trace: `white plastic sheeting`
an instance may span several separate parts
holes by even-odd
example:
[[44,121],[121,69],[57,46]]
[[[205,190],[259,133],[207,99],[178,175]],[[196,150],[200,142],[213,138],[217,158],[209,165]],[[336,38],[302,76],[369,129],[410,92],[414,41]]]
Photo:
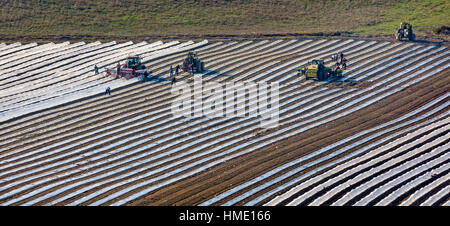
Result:
[[[450,146],[450,143],[438,148],[430,152],[423,154],[418,157],[404,163],[391,171],[389,171],[385,174],[380,175],[366,183],[360,185],[346,193],[340,198],[336,201],[330,204],[334,206],[336,205],[341,206],[343,205],[361,193],[372,187],[374,183],[380,183],[375,178],[382,180],[390,176],[403,170],[403,169],[407,169],[419,163],[429,161],[428,159],[446,152]],[[437,139],[430,143],[424,144],[428,147],[422,147],[414,150],[405,155],[392,159],[385,163],[377,167],[373,168],[366,172],[357,176],[345,183],[340,184],[337,188],[332,190],[331,195],[334,192],[339,192],[339,189],[345,188],[361,180],[371,176],[381,170],[386,168],[390,168],[394,165],[411,157],[417,154],[421,154],[429,148],[440,144],[447,139]],[[315,205],[320,204],[321,198],[319,198],[315,200],[309,205]],[[447,158],[449,157],[450,153],[447,155],[443,155]],[[326,197],[326,195],[321,197]]]
[[[138,135],[136,136],[138,137],[132,137],[125,140],[121,142],[113,144],[109,146],[115,146],[119,145],[123,143],[127,143],[131,140],[137,138],[146,137],[147,136],[151,134],[142,133]],[[163,157],[172,153],[176,153],[177,151],[175,150],[170,153],[166,153],[166,152],[151,158],[144,161],[140,161],[140,162],[135,164],[140,165],[158,158]],[[127,165],[125,166],[120,168],[114,171],[115,173],[107,174],[99,176],[101,177],[105,177],[128,169],[132,167],[134,165]],[[166,139],[170,139],[174,137],[169,137],[164,133],[161,134],[158,134],[154,139],[166,137],[164,138]],[[138,141],[137,144],[127,145],[127,149],[121,149],[121,151],[126,150],[132,147],[133,146],[139,145],[142,141]],[[157,145],[159,143],[164,143],[163,141],[159,140],[158,141],[158,142],[146,146],[145,149],[148,149],[149,147]],[[111,148],[112,147],[105,147],[100,149],[96,149],[94,152],[100,152],[103,150],[107,150]],[[144,154],[146,155],[153,154],[159,151],[157,150],[156,150],[149,153]],[[111,168],[115,166],[116,164],[112,165],[107,165],[106,169],[107,168]],[[140,168],[139,171],[145,170],[147,168]],[[100,169],[93,172],[91,173],[95,173],[97,171],[101,171],[104,169]],[[190,153],[182,153],[183,156],[188,154]],[[292,96],[296,95],[298,93],[293,93]],[[127,162],[132,160],[127,159],[126,162]],[[133,171],[128,174],[132,175]],[[204,131],[202,132],[208,133],[208,131]],[[140,148],[140,150],[144,150],[144,148]],[[183,161],[187,161],[187,159],[183,159]],[[87,155],[91,155],[88,153],[84,154]],[[212,129],[216,130],[216,127]],[[189,137],[190,140],[193,137]],[[83,177],[88,175],[82,175]],[[69,180],[71,180],[76,178],[72,178]],[[57,185],[58,183],[56,185],[52,185],[52,187]],[[286,90],[286,92],[288,91],[290,90]],[[179,156],[175,156],[173,157],[177,157]],[[14,191],[14,193],[16,192],[18,191]],[[166,160],[162,161],[165,162]]]
[[[405,87],[409,86],[410,84],[414,84],[420,80],[422,80],[429,76],[433,76],[433,73],[438,72],[450,67],[450,63],[446,65],[442,68],[437,69],[426,75],[418,78],[415,80],[405,83],[404,82],[440,64],[443,62],[448,61],[448,59],[444,59],[436,62],[434,64],[420,70],[401,79],[397,80],[397,82],[392,83],[380,89],[375,92],[370,92],[365,96],[361,97],[357,99],[323,114],[321,116],[317,116],[309,120],[299,123],[291,127],[300,127],[304,125],[304,122],[309,122],[314,121],[321,124],[332,120],[336,117],[345,115],[362,108],[376,101],[403,89],[403,86],[390,91],[385,91],[402,83],[403,82]],[[336,116],[328,118],[331,113],[338,112],[351,106],[355,106],[356,103],[359,103],[366,98],[374,96],[377,92],[384,92],[384,94],[376,98],[373,98],[363,104],[358,105],[349,111],[341,113]],[[391,76],[389,80],[398,78],[407,72],[402,72]],[[245,196],[240,196],[227,203],[230,204],[236,202]],[[305,131],[309,127],[304,127],[299,131]],[[324,108],[328,106],[337,104],[338,103],[327,104]],[[435,60],[434,58],[430,58],[429,61]],[[345,101],[345,98],[342,98],[342,101]],[[317,120],[327,118],[324,120]],[[352,96],[350,95],[344,95],[347,96]]]
[[[355,103],[356,103],[356,102],[355,101]],[[181,171],[180,170],[180,172],[181,172]]]
[[[413,137],[417,136],[418,132],[423,133],[427,132],[428,130],[446,123],[450,123],[450,119],[445,119],[444,121],[440,121],[428,126],[424,127],[412,134],[408,134],[401,138],[389,143],[366,154],[361,157],[356,158],[343,164],[339,165],[328,171],[305,182],[288,192],[290,195],[300,190],[312,185],[322,179],[333,174],[339,174],[339,178],[334,177],[308,191],[289,203],[289,205],[298,205],[324,188],[330,186],[341,178],[343,178],[347,175],[351,175],[352,173],[357,172],[358,168],[362,169],[365,165],[358,165],[362,161],[369,159],[398,144],[409,140],[409,137]],[[439,110],[444,108],[436,108],[436,110],[430,111],[421,116],[400,124],[393,129],[385,130],[381,131],[380,135],[402,128],[409,126],[431,115]],[[351,140],[353,140],[369,132],[376,131],[373,129],[369,130],[346,139],[334,145],[328,146],[332,148],[336,147]],[[374,129],[385,128],[393,123],[399,122],[404,119],[397,120],[397,119]],[[377,159],[377,161],[388,159],[391,155],[385,155]],[[404,133],[418,127],[417,125],[400,132]],[[355,146],[354,144],[340,149],[341,150],[347,150]],[[341,172],[351,166],[357,166],[357,167],[345,172]],[[365,139],[368,141],[379,136],[371,136]],[[420,112],[426,110],[426,108],[420,108]],[[429,107],[432,105],[427,105],[424,107]],[[273,201],[269,204],[275,204]],[[416,109],[415,113],[419,113]],[[393,137],[397,134],[395,134],[390,137]],[[375,164],[375,161],[370,162]],[[363,142],[356,142],[361,144]],[[424,124],[422,123],[418,125]]]
[[[58,96],[61,94],[55,94],[45,100],[45,103],[39,102],[33,104],[25,105],[28,103],[21,103],[24,105],[23,109],[16,109],[7,111],[0,114],[0,121],[8,120],[8,119],[22,115],[27,113],[35,111],[39,109],[48,108],[65,103],[79,99],[85,97],[97,94],[102,92],[98,86],[94,86],[75,93],[68,94],[70,95]],[[179,48],[168,48],[171,50],[160,50],[145,57],[147,60],[159,57],[176,52],[183,51],[200,46],[207,44],[207,40],[199,43],[194,44],[190,43]],[[112,89],[127,85],[133,82],[137,82],[137,79],[131,79],[126,82],[121,84],[116,81],[112,81],[106,84],[102,84],[102,87],[110,86]],[[93,90],[97,90],[96,92]]]

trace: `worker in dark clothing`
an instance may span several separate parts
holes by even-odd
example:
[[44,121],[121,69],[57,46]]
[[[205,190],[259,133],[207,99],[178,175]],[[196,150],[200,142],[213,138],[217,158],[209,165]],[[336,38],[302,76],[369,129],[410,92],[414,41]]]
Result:
[[346,58],[342,58],[341,61],[342,67],[345,71],[346,69],[346,65],[347,67],[346,62],[347,64],[347,59]]
[[169,71],[170,77],[174,76],[173,75],[173,68],[171,64]]
[[109,85],[106,89],[105,94],[106,96],[107,94],[110,95],[111,93]]
[[120,63],[118,61],[117,66],[117,75],[120,75],[121,67]]
[[331,58],[332,58],[332,61],[337,61],[338,60],[337,57],[338,59],[338,54],[336,53],[337,54],[333,54]]
[[172,76],[171,83],[172,86],[176,81],[176,76]]
[[94,68],[95,75],[99,74],[99,70],[97,65],[95,65]]
[[344,55],[341,51],[340,53],[340,59],[342,60],[344,56]]
[[178,76],[180,67],[178,64],[175,69],[175,75]]

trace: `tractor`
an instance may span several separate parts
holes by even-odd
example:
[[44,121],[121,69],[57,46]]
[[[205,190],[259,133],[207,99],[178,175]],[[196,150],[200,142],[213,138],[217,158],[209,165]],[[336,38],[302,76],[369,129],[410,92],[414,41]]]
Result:
[[196,52],[189,52],[187,56],[183,62],[182,68],[184,72],[189,72],[189,65],[192,65],[193,69],[195,73],[202,73],[204,70],[204,62],[200,61],[200,60],[198,57]]
[[298,73],[304,75],[306,79],[307,80],[315,78],[316,79],[320,81],[325,81],[330,77],[342,77],[343,72],[342,69],[334,70],[330,67],[325,66],[324,61],[322,60],[316,60],[316,59],[311,61],[307,66],[303,68],[301,67],[297,68]]
[[146,69],[145,65],[143,63],[142,65],[141,58],[138,56],[130,56],[126,58],[126,62],[123,68],[127,68],[137,70],[141,70]]
[[395,35],[396,40],[400,41],[404,39],[406,39],[410,41],[413,41],[415,38],[415,34],[413,33],[412,26],[411,24],[404,22],[402,22],[399,28],[399,29],[396,30]]
[[152,72],[147,70],[146,66],[142,63],[142,58],[138,56],[130,56],[128,57],[127,57],[124,65],[120,65],[119,62],[116,68],[117,69],[111,68],[106,68],[106,72],[108,76],[112,76],[115,75],[115,78],[119,78],[124,77],[122,78],[130,79],[134,77],[139,77],[143,79],[147,76],[151,74]]

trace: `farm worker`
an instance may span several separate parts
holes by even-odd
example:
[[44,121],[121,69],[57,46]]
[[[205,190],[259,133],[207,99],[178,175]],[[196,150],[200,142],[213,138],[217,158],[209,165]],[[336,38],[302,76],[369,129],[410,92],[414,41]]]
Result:
[[173,68],[171,64],[170,68],[169,73],[170,71],[170,77],[174,76],[173,75]]
[[106,96],[106,94],[110,95],[111,93],[109,85],[106,89],[105,94]]
[[346,65],[347,59],[346,58],[342,58],[341,61],[341,63],[344,69],[346,69]]
[[119,61],[117,64],[117,75],[121,75],[120,74],[121,68],[120,70],[121,66]]
[[188,69],[189,73],[191,74],[192,73],[193,75],[193,69],[192,64],[189,64]]
[[405,29],[406,27],[406,25],[403,21],[400,25],[401,29]]
[[337,64],[336,68],[335,66],[335,71],[339,70],[340,68],[339,64]]
[[95,65],[94,68],[95,75],[99,74],[98,67],[99,66]]
[[344,55],[341,51],[340,53],[340,58],[341,60],[344,56]]
[[173,85],[176,81],[176,76],[173,76],[171,81],[171,85]]
[[178,64],[175,69],[175,75],[178,76],[180,67]]

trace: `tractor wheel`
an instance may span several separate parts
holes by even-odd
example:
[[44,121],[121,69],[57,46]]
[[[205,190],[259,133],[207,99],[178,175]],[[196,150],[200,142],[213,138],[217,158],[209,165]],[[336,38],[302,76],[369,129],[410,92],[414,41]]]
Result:
[[328,71],[324,71],[322,77],[323,81],[326,81],[328,78]]
[[204,62],[201,62],[201,68],[200,66],[201,72],[202,74],[205,70],[204,69]]
[[319,81],[323,81],[324,80],[323,77],[323,72],[324,71],[320,70],[317,72],[317,76]]
[[324,71],[323,75],[323,79],[324,81],[328,80],[328,72],[326,71]]

